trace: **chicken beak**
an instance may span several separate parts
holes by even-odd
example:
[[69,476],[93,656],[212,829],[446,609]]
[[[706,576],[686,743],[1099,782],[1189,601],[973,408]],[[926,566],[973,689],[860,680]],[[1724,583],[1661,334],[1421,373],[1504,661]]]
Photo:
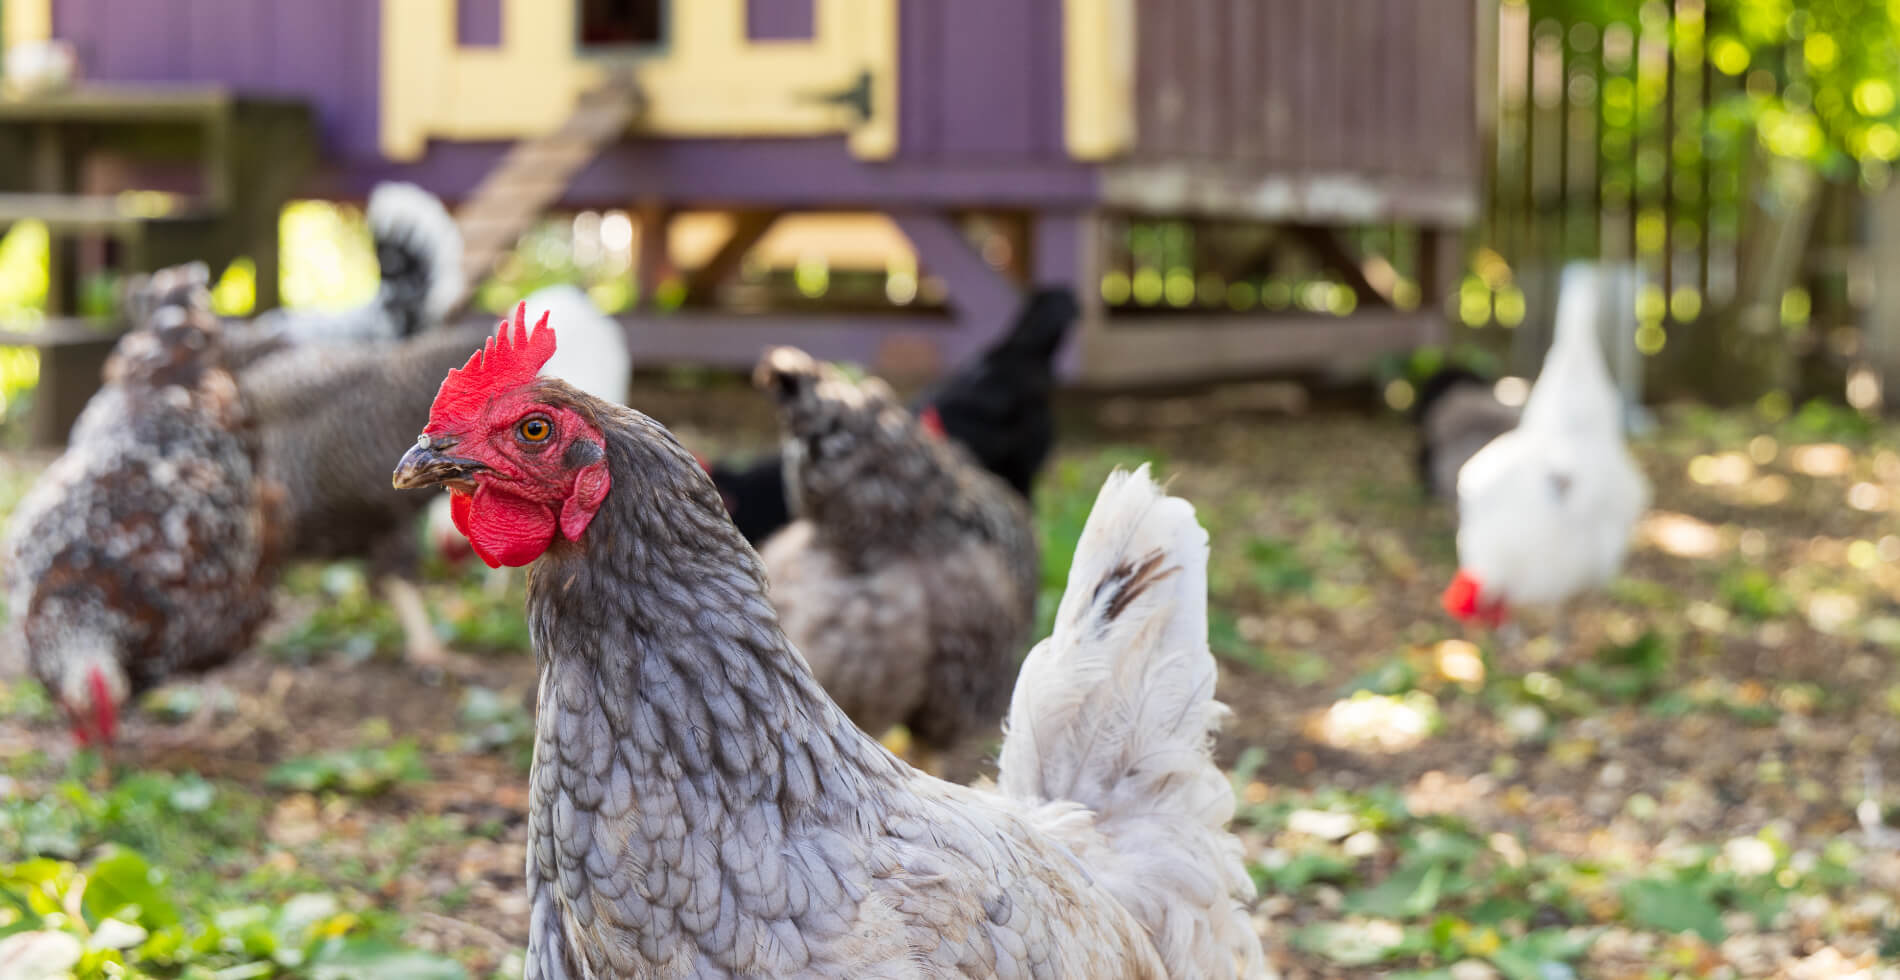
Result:
[[451,436],[432,438],[425,434],[402,457],[392,476],[392,486],[397,489],[417,489],[435,486],[444,486],[465,491],[473,491],[473,476],[487,468],[482,462],[448,454],[447,450],[453,447],[457,440]]

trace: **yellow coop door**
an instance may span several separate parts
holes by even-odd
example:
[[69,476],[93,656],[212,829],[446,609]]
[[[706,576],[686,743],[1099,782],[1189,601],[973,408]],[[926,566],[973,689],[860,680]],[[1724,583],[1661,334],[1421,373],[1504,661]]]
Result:
[[[887,158],[896,148],[897,0],[383,0],[381,142],[385,154],[396,159],[416,159],[431,139],[517,139],[540,135],[559,126],[581,92],[602,82],[610,69],[629,67],[646,100],[638,130],[660,136],[732,137],[848,134],[851,148],[861,158]],[[500,15],[494,37],[468,38],[468,22],[484,13]]]

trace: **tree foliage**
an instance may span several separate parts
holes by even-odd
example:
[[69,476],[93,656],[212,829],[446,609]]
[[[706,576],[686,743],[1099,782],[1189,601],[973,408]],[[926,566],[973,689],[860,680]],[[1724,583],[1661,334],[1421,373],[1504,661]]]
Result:
[[1752,130],[1766,150],[1782,157],[1808,161],[1835,175],[1857,169],[1872,180],[1884,181],[1889,165],[1900,156],[1900,0],[1539,0],[1528,0],[1533,17],[1570,25],[1585,23],[1607,30],[1616,24],[1644,39],[1665,38],[1678,67],[1705,61],[1721,74],[1740,80],[1710,115],[1708,124],[1715,138]]

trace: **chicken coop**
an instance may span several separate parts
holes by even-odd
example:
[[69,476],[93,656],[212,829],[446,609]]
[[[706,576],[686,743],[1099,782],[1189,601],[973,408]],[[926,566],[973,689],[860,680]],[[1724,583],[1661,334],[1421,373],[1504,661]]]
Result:
[[[1124,385],[1348,367],[1440,337],[1461,234],[1478,213],[1478,7],[1470,0],[355,0],[308,3],[271,0],[6,0],[7,43],[47,36],[69,44],[86,87],[188,85],[306,103],[315,116],[321,158],[302,193],[360,199],[378,180],[412,180],[457,205],[472,273],[489,271],[529,224],[550,210],[629,214],[639,300],[621,315],[640,361],[750,365],[764,343],[786,343],[904,375],[930,374],[982,347],[1034,285],[1069,285],[1084,311],[1061,370],[1075,384]],[[864,294],[761,287],[751,254],[777,231],[812,215],[849,216],[905,254]]]

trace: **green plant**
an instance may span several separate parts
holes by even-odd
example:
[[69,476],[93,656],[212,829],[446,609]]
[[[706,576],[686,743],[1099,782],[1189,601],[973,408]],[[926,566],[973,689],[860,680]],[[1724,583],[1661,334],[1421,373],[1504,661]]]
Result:
[[1723,574],[1717,584],[1717,591],[1731,612],[1750,620],[1764,621],[1787,616],[1795,610],[1795,600],[1782,586],[1775,576],[1759,568],[1750,566],[1734,568]]
[[403,740],[389,746],[363,747],[335,751],[287,760],[272,768],[266,779],[266,784],[276,788],[308,792],[334,790],[354,795],[366,796],[379,794],[402,782],[412,782],[427,778],[428,771],[413,741]]
[[30,956],[39,976],[70,975],[81,978],[174,976],[231,978],[312,977],[404,978],[408,980],[460,980],[466,972],[452,960],[395,946],[328,894],[299,894],[277,905],[235,905],[209,909],[175,900],[170,876],[133,849],[109,848],[84,865],[41,857],[0,868],[0,963],[18,963]]

